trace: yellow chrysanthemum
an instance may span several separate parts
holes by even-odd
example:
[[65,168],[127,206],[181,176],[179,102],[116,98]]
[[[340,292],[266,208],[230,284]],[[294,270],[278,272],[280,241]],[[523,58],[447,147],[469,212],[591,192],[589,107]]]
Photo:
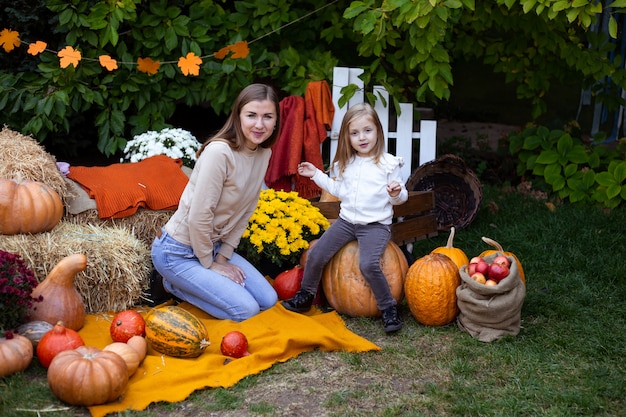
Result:
[[312,205],[309,200],[299,197],[296,192],[277,191],[272,189],[261,190],[257,208],[251,217],[247,228],[244,232],[238,250],[253,263],[258,265],[262,259],[267,259],[279,266],[284,263],[296,265],[303,251],[309,247],[309,241],[319,237],[330,225],[328,221],[317,208]]

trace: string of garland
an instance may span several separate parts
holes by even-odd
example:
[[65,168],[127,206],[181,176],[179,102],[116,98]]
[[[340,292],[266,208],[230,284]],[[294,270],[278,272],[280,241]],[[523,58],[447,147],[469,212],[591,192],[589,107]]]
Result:
[[[109,71],[117,70],[120,65],[136,65],[138,71],[153,75],[158,72],[162,64],[177,64],[184,76],[198,76],[203,59],[214,57],[221,60],[230,54],[232,59],[245,59],[250,53],[248,41],[239,41],[231,45],[226,46],[218,51],[208,55],[198,56],[194,52],[190,52],[175,61],[167,61],[161,62],[148,57],[139,57],[136,62],[129,62],[119,61],[109,55],[100,55],[97,59],[83,57],[80,51],[71,46],[66,46],[58,52],[47,48],[47,43],[40,40],[31,43],[22,41],[18,32],[5,27],[0,33],[0,46],[8,53],[24,44],[28,45],[27,53],[31,55],[36,56],[44,52],[52,53],[58,56],[60,68],[66,68],[71,64],[75,69],[81,60],[92,61],[97,61],[101,66]],[[340,0],[335,0],[319,8],[253,40],[250,44],[259,40],[312,15]]]

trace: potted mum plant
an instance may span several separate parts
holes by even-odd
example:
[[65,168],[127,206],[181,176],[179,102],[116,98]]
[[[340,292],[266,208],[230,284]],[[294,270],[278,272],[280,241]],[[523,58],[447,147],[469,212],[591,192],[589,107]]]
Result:
[[9,331],[15,329],[27,319],[28,312],[33,302],[41,301],[31,297],[32,290],[39,284],[33,273],[27,266],[18,254],[0,250],[0,330]]
[[309,247],[309,242],[319,237],[330,226],[329,222],[310,201],[301,197],[295,192],[278,191],[271,189],[266,189],[261,191],[257,207],[250,219],[248,226],[243,235],[237,250],[262,272],[274,278],[278,273],[296,266],[304,250]]
[[193,168],[196,160],[196,153],[201,145],[196,138],[189,132],[183,129],[177,128],[164,128],[160,132],[152,131],[148,131],[139,135],[134,136],[132,140],[128,141],[124,149],[124,155],[119,162],[138,162],[149,157],[157,155],[165,155],[175,159],[181,159],[186,167]]

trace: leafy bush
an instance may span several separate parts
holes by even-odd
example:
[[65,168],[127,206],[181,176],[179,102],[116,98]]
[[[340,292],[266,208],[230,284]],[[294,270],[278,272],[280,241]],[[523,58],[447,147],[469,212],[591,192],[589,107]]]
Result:
[[597,202],[608,208],[614,208],[626,200],[626,162],[625,158],[626,138],[622,138],[614,148],[595,142],[585,142],[579,137],[564,130],[551,130],[543,126],[526,128],[518,134],[511,135],[509,147],[510,153],[518,158],[517,174],[521,176],[533,176],[535,186],[556,194],[559,198],[573,202]]
[[[307,21],[306,27],[294,25],[276,32],[283,26],[325,3],[315,0],[307,4],[292,4],[287,11],[281,1],[263,3],[212,1],[122,0],[118,1],[46,0],[46,5],[54,17],[45,38],[49,50],[59,50],[69,44],[83,54],[79,65],[60,68],[58,57],[52,53],[43,53],[34,58],[25,54],[23,61],[38,62],[36,71],[21,71],[15,66],[0,71],[0,122],[43,141],[50,136],[66,146],[77,146],[75,135],[84,128],[93,129],[99,151],[110,156],[123,149],[127,138],[149,130],[159,131],[170,126],[168,122],[178,105],[192,106],[209,104],[217,114],[227,113],[234,98],[244,86],[256,81],[287,80],[279,86],[288,94],[303,94],[309,79],[330,79],[337,61],[319,41],[319,34],[326,22],[320,18]],[[184,76],[176,65],[178,59],[190,52],[204,58],[199,77]],[[241,60],[228,55],[221,61],[212,54],[243,39],[249,42],[254,53]],[[152,75],[137,71],[137,59],[147,57],[161,62],[160,70]],[[97,61],[102,55],[116,57],[119,68],[110,72]],[[23,42],[35,42],[40,33],[19,33]]]

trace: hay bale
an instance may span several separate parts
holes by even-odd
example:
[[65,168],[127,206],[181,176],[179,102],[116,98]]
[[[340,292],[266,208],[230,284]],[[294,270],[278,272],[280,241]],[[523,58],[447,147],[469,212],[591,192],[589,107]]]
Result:
[[62,220],[51,232],[35,234],[0,235],[0,246],[6,251],[20,254],[40,283],[58,262],[66,256],[76,253],[84,253],[88,259],[87,270],[77,273],[74,283],[85,303],[86,309],[89,313],[126,310],[141,303],[143,294],[148,288],[152,266],[149,248],[141,241],[137,239],[125,228],[75,224]]
[[20,178],[26,180],[42,182],[56,191],[66,205],[71,195],[63,176],[56,164],[56,158],[52,155],[46,152],[43,146],[33,138],[11,130],[5,126],[0,133],[0,178],[11,179],[15,179]]
[[103,226],[121,227],[129,230],[132,235],[150,247],[157,233],[167,222],[173,214],[175,210],[149,210],[140,208],[136,213],[129,217],[112,219],[103,219],[99,218],[98,211],[93,209],[84,211],[77,214],[66,214],[63,220],[76,224],[93,224]]

